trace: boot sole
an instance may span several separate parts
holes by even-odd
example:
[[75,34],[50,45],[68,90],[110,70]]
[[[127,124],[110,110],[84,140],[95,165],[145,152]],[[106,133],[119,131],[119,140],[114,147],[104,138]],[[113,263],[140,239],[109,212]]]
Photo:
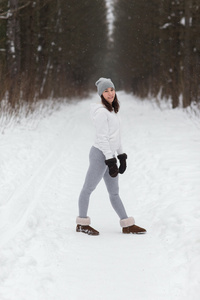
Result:
[[145,232],[121,232],[124,234],[146,234],[146,230]]
[[100,233],[95,234],[90,232],[80,231],[82,230],[76,230],[76,232],[78,232],[86,234],[92,236],[98,236],[99,234]]

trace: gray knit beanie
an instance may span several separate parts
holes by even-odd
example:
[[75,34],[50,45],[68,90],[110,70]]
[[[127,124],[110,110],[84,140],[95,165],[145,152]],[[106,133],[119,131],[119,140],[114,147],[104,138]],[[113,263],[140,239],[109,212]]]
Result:
[[106,78],[100,78],[100,79],[96,81],[95,85],[97,86],[97,91],[100,97],[102,95],[104,91],[108,88],[112,88],[115,89],[115,87],[112,81],[110,80],[112,79]]

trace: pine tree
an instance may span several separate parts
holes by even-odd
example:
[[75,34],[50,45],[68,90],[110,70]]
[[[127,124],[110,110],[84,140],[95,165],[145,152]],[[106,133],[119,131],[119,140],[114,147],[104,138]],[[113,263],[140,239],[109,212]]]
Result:
[[[3,39],[8,46],[6,54],[7,59],[6,66],[8,75],[6,80],[11,83],[8,89],[10,97],[16,101],[20,96],[27,101],[32,101],[39,98],[60,97],[80,96],[94,87],[94,82],[101,74],[105,66],[105,58],[107,50],[107,34],[106,11],[105,1],[99,0],[88,1],[66,0],[37,0],[33,1],[19,0],[9,0],[11,13],[6,21],[7,41],[5,31]],[[13,48],[15,51],[14,55],[12,52]],[[4,87],[6,81],[4,78]]]
[[154,79],[153,74],[157,72],[158,64],[157,54],[158,38],[156,30],[157,30],[155,22],[157,11],[154,1],[149,2],[144,0],[139,1],[135,0],[136,1],[127,0],[129,1],[117,1],[115,7],[115,12],[116,16],[114,34],[114,48],[116,60],[116,69],[118,74],[120,74],[120,79],[121,87],[127,90],[132,90],[141,96],[145,96],[149,91],[149,82],[152,81],[152,89]]
[[149,93],[155,97],[161,90],[161,97],[171,97],[173,109],[179,105],[181,96],[183,96],[183,106],[185,107],[191,104],[191,101],[199,101],[199,90],[200,68],[199,37],[200,29],[199,25],[200,17],[200,8],[197,0],[180,0],[174,1],[168,0],[136,1],[121,1],[117,0],[115,8],[116,16],[114,36],[114,42],[115,64],[116,71],[120,76],[121,87],[131,91],[142,97],[146,97]]

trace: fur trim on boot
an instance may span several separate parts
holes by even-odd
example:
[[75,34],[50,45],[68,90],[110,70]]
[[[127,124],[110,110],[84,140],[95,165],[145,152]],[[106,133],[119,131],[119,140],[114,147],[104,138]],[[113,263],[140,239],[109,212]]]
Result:
[[91,221],[89,217],[84,218],[78,217],[76,219],[76,224],[82,225],[86,225],[84,226],[89,225],[91,224]]
[[131,226],[135,224],[135,221],[133,217],[128,217],[128,218],[120,220],[120,224],[122,228],[125,227]]

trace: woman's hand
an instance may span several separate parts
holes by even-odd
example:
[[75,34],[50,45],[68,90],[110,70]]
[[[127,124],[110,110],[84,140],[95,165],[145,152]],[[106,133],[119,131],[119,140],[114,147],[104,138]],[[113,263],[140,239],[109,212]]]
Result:
[[119,171],[118,167],[117,166],[117,161],[115,157],[110,159],[105,160],[105,164],[107,165],[109,169],[109,173],[111,177],[116,177],[118,175]]
[[127,165],[126,164],[127,154],[123,153],[124,154],[121,154],[117,156],[120,162],[119,171],[120,174],[123,174],[125,172]]

